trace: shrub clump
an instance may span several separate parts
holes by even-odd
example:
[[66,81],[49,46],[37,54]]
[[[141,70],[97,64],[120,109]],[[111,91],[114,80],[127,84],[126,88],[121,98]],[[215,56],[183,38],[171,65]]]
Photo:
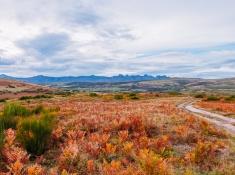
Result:
[[44,107],[41,105],[36,106],[33,110],[32,108],[31,112],[32,114],[36,114],[36,115],[41,113],[45,111]]
[[207,97],[206,101],[219,101],[221,99],[218,97],[214,96],[210,96],[208,97]]
[[16,103],[8,103],[10,104],[6,104],[3,111],[3,116],[9,117],[18,116],[28,116],[30,115],[30,111],[26,108]]
[[226,97],[225,100],[226,101],[235,101],[235,95],[231,95],[233,96]]
[[46,111],[43,107],[42,105],[39,105],[34,108],[31,110],[30,110],[23,106],[17,103],[9,103],[4,106],[2,117],[1,115],[0,118],[0,122],[3,128],[6,129],[10,128],[15,129],[16,129],[17,124],[21,118],[29,117],[31,115],[37,114],[35,115],[37,115]]
[[0,117],[0,121],[5,129],[11,128],[15,129],[18,121],[19,117],[25,117],[30,115],[32,113],[28,109],[16,103],[8,103],[10,104],[6,104],[4,107],[2,116]]
[[131,100],[138,100],[139,98],[136,93],[131,93],[128,95]]
[[137,94],[133,92],[128,95],[129,97],[133,97],[137,95]]
[[219,159],[218,159],[220,151],[225,147],[223,143],[221,142],[205,142],[199,141],[194,149],[190,152],[186,154],[186,157],[190,159],[191,162],[196,164],[200,166],[202,169],[207,170],[212,170],[214,165],[218,163]]
[[132,100],[138,100],[140,98],[136,96],[134,96],[129,98]]
[[122,100],[123,99],[123,95],[117,94],[114,96],[115,101],[116,100]]
[[89,96],[92,97],[97,97],[98,95],[99,94],[92,92],[94,93],[90,93]]
[[23,96],[18,99],[21,100],[26,100],[35,99],[48,98],[53,98],[49,95],[37,95],[35,96]]
[[0,103],[2,103],[6,102],[7,99],[0,99]]
[[20,142],[25,148],[28,152],[34,155],[41,155],[45,151],[51,135],[53,127],[54,116],[47,113],[42,114],[42,116],[38,117],[36,117],[22,118],[17,127],[17,138]]
[[204,98],[205,96],[205,94],[202,93],[194,95],[195,98]]

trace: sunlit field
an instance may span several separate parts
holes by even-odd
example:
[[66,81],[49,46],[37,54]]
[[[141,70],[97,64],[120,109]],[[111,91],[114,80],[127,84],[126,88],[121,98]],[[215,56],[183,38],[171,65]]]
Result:
[[214,111],[221,114],[226,115],[228,117],[235,118],[235,101],[201,101],[196,104],[199,106],[199,107],[207,110]]
[[219,174],[232,175],[235,173],[235,153],[234,140],[229,134],[198,118],[176,107],[189,98],[181,95],[146,93],[139,94],[131,93],[110,94],[82,93],[71,94],[56,95],[51,98],[27,99],[15,100],[5,103],[1,103],[1,120],[4,126],[1,126],[0,143],[1,152],[0,167],[0,171],[2,175],[13,174],[18,175],[22,174],[31,175],[84,174],[94,175],[98,174],[107,175],[175,175]]

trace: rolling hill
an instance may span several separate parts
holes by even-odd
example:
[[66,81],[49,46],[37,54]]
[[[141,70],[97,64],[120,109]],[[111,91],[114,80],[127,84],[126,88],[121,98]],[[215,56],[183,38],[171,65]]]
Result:
[[[4,78],[2,80],[13,82],[17,82],[19,81],[28,83],[39,84],[32,87],[28,88],[27,92],[31,89],[35,89],[35,87],[43,87],[37,85],[46,85],[51,87],[60,88],[71,90],[99,91],[105,92],[108,91],[151,91],[164,92],[169,91],[188,92],[192,92],[215,91],[227,93],[235,93],[235,78],[219,79],[211,79],[189,78],[172,78],[165,76],[161,76],[139,75],[131,76],[125,75],[121,75],[109,77],[91,75],[93,76],[80,76],[76,77],[74,76],[54,77],[42,76],[42,75],[26,78],[20,78],[12,77],[5,75],[0,75],[0,78]],[[11,91],[16,89],[12,88]]]
[[48,93],[52,91],[53,91],[53,89],[45,86],[38,85],[26,83],[20,81],[5,79],[0,79],[0,99],[5,99],[16,98],[24,96],[32,96],[44,93]]
[[186,78],[167,78],[169,79],[161,80],[142,81],[130,82],[125,82],[107,83],[77,82],[68,83],[60,84],[54,84],[55,87],[60,87],[68,89],[80,90],[101,91],[153,91],[162,92],[171,91],[186,92],[211,91],[211,92],[215,91],[227,93],[235,93],[235,78],[225,79],[206,79]]

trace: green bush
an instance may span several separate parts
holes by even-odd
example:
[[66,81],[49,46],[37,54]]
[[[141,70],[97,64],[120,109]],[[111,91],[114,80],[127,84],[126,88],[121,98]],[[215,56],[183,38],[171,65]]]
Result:
[[92,97],[97,97],[99,95],[96,93],[90,93],[89,96]]
[[132,100],[138,100],[140,98],[136,96],[133,96],[129,98]]
[[17,124],[20,118],[28,117],[31,115],[35,114],[37,115],[44,112],[45,110],[42,105],[39,105],[34,108],[31,110],[28,109],[21,105],[17,103],[9,103],[4,106],[2,117],[1,115],[0,118],[0,122],[4,127],[6,129],[11,128],[16,129]]
[[128,95],[131,100],[138,100],[139,98],[136,93],[131,93]]
[[205,96],[205,94],[201,94],[203,93],[194,95],[195,98],[204,98]]
[[226,97],[225,100],[228,101],[235,101],[235,95],[231,95],[233,96]]
[[210,96],[208,97],[207,97],[206,101],[219,101],[221,99],[218,97],[214,96]]
[[15,129],[19,119],[19,117],[15,117],[14,115],[14,117],[10,117],[0,116],[0,122],[3,126],[4,129],[6,129],[10,128]]
[[2,103],[6,102],[6,99],[0,99],[0,103]]
[[43,106],[41,105],[36,106],[33,110],[32,108],[31,112],[33,114],[39,114],[43,112],[44,111],[45,111]]
[[4,127],[6,129],[11,128],[15,129],[18,121],[19,119],[19,117],[25,117],[30,115],[32,113],[28,109],[16,103],[8,103],[10,104],[6,104],[4,107],[2,116],[0,117],[0,121]]
[[20,100],[28,100],[34,98],[31,96],[23,96],[18,99]]
[[26,108],[17,103],[9,103],[7,104],[6,104],[3,110],[3,116],[8,117],[20,116],[25,117],[23,116],[28,116],[30,115],[30,111]]
[[37,95],[35,96],[23,96],[18,99],[21,100],[26,100],[35,99],[48,98],[53,98],[49,95]]
[[52,98],[52,96],[48,95],[37,95],[32,98],[34,99],[47,98]]
[[138,94],[134,93],[129,93],[128,97],[129,96],[130,97],[134,97]]
[[114,99],[119,100],[123,99],[123,95],[117,94],[115,96],[114,94]]
[[28,152],[34,155],[39,155],[43,154],[47,147],[53,128],[54,118],[53,116],[47,113],[43,113],[41,117],[30,117],[21,119],[17,127],[17,138],[19,141],[24,147]]

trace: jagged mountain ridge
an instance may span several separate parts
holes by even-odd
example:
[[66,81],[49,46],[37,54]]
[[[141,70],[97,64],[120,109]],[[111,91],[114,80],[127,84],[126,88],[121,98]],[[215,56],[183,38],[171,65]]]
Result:
[[170,78],[164,75],[153,76],[149,75],[121,75],[108,77],[106,76],[97,76],[93,75],[89,76],[73,76],[53,77],[40,75],[26,78],[23,78],[13,77],[3,74],[1,76],[0,74],[0,78],[5,79],[17,80],[30,83],[41,84],[45,84],[62,83],[81,82],[90,82],[97,83],[101,82],[106,83],[125,82],[143,81],[160,80],[165,80]]

